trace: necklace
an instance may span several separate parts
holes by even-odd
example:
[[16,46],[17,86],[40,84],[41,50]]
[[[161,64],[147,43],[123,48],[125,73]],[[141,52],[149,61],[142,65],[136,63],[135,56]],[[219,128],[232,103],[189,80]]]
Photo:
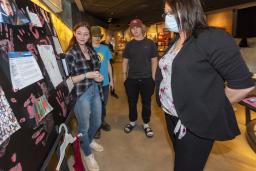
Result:
[[86,59],[86,60],[90,60],[90,56],[88,52],[88,49],[86,47],[84,48],[81,47],[81,50],[83,54]]
[[85,47],[81,47],[81,51],[84,53],[88,53],[88,49]]

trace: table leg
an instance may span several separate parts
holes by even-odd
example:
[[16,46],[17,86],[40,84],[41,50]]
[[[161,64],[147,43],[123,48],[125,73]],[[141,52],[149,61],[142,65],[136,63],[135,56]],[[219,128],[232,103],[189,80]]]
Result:
[[250,109],[246,107],[245,109],[246,117],[246,126],[251,120],[251,118]]

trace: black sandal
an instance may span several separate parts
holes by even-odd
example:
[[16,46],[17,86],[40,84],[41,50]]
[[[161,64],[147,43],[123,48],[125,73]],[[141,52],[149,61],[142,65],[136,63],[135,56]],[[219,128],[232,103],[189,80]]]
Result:
[[126,133],[130,133],[132,131],[135,126],[134,124],[134,126],[129,123],[130,124],[127,124],[124,128],[124,132]]
[[149,127],[145,128],[143,126],[145,134],[148,138],[152,138],[154,135],[154,134],[153,130]]

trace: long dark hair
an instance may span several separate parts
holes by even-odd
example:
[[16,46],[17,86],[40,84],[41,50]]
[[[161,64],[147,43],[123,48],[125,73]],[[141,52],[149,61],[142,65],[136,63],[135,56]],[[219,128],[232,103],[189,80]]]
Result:
[[65,50],[67,51],[77,43],[76,39],[74,35],[74,34],[78,28],[79,29],[81,27],[85,27],[89,30],[90,36],[89,40],[86,42],[87,47],[88,46],[91,46],[91,31],[89,23],[85,22],[80,22],[76,24],[73,28],[73,35],[70,41],[67,49]]
[[197,36],[197,35],[200,30],[208,28],[208,23],[207,25],[206,17],[201,4],[200,0],[163,0],[164,4],[168,4],[172,9],[172,11],[174,14],[179,27],[181,29],[185,32],[186,36],[187,39],[192,36],[198,37]]

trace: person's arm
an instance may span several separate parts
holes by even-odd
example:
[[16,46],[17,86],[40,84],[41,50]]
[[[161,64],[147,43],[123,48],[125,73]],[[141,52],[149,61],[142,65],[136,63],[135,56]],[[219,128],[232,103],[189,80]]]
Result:
[[128,74],[128,66],[129,68],[128,64],[129,66],[130,52],[131,50],[130,46],[130,42],[128,42],[125,47],[122,55],[123,56],[122,67],[122,72],[123,82],[125,82],[127,78]]
[[226,95],[230,102],[232,104],[240,101],[244,98],[253,90],[254,90],[255,87],[253,86],[248,88],[242,89],[232,89],[228,87],[225,88],[225,91]]
[[75,60],[75,56],[71,53],[67,53],[66,56],[66,60],[68,68],[69,73],[74,84],[76,84],[80,82],[85,79],[96,79],[96,81],[101,80],[102,78],[102,77],[99,71],[95,71],[87,72],[82,74],[76,75],[75,69],[76,67]]
[[122,65],[122,72],[123,80],[124,82],[127,78],[127,74],[128,64],[128,59],[127,58],[123,58]]
[[90,72],[89,72],[75,76],[71,76],[71,78],[75,84],[78,83],[83,80],[87,78],[88,79],[97,79],[102,76],[100,75],[99,71],[92,71]]
[[158,64],[158,56],[159,58],[158,50],[155,43],[152,41],[151,50],[151,56],[152,54],[151,61],[151,65],[152,75],[152,79],[155,80],[156,69]]
[[71,78],[74,84],[78,83],[83,80],[85,79],[85,74],[81,74],[76,76],[71,76]]
[[107,66],[109,78],[109,85],[111,90],[115,89],[114,88],[114,84],[113,75],[112,66],[110,62],[110,61],[113,57],[111,52],[109,46],[105,46],[106,48],[106,52],[104,61],[105,60],[106,60],[108,64]]
[[[208,38],[212,41],[206,40],[203,42],[212,42],[208,44],[204,43],[201,43],[201,47],[203,50],[207,50],[208,54],[208,59],[211,64],[217,71],[224,80],[226,81],[225,94],[229,100],[231,104],[241,101],[245,97],[255,88],[255,84],[252,79],[248,68],[241,55],[239,47],[236,44],[233,38],[227,33],[221,30],[211,32]],[[207,36],[202,37],[207,39]]]
[[108,61],[108,72],[110,80],[109,86],[110,84],[111,89],[114,89],[114,85],[113,76],[112,67],[110,61]]
[[151,59],[151,63],[152,75],[153,80],[155,80],[155,76],[156,70],[158,63],[158,59],[159,58],[155,57]]
[[156,101],[159,107],[161,107],[161,103],[159,95],[160,85],[163,78],[162,75],[161,71],[159,67],[159,65],[158,65],[156,70],[155,79],[155,91],[156,89],[155,93]]
[[85,74],[76,75],[75,68],[76,67],[75,64],[75,57],[72,52],[71,53],[67,53],[66,56],[66,62],[68,67],[68,71],[71,79],[72,79],[73,83],[75,84],[81,81],[85,78]]

